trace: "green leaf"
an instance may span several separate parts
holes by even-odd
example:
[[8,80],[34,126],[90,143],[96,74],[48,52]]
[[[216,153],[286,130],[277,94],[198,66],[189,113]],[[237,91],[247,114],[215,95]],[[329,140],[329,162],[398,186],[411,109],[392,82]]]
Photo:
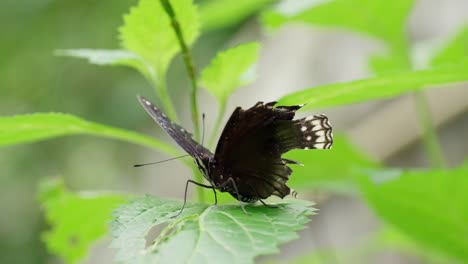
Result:
[[277,0],[239,0],[235,1],[229,0],[212,0],[208,1],[204,1],[200,8],[200,17],[203,30],[212,30],[235,25],[252,15],[265,6],[276,1]]
[[330,84],[303,90],[286,96],[280,99],[278,105],[294,105],[306,103],[304,110],[309,109],[327,107],[361,102],[371,100],[392,98],[405,93],[438,85],[466,81],[468,80],[468,59],[464,59],[461,63],[453,65],[437,67],[425,70],[418,71],[398,72],[383,74],[376,77],[344,83]]
[[12,116],[13,117],[0,117],[0,147],[15,144],[26,143],[53,138],[55,137],[69,135],[88,135],[101,136],[125,141],[145,146],[154,148],[170,155],[176,155],[177,151],[169,145],[153,138],[142,135],[138,133],[83,120],[77,117],[70,115],[58,113],[36,113],[36,114]]
[[335,0],[330,1],[319,0],[317,1],[307,1],[303,3],[296,1],[285,1],[272,10],[264,12],[262,15],[263,24],[270,28],[277,28],[281,26],[285,23],[298,22],[320,26],[342,28],[363,34],[383,41],[388,45],[389,49],[386,55],[373,56],[371,63],[374,69],[381,73],[390,70],[405,70],[409,69],[409,63],[407,55],[408,48],[407,37],[406,22],[414,2],[413,0],[378,1],[374,0]]
[[125,196],[117,194],[103,193],[72,193],[66,190],[62,181],[52,180],[42,182],[39,195],[41,204],[45,212],[45,216],[48,223],[52,229],[44,233],[42,237],[46,244],[49,251],[59,256],[69,263],[75,263],[85,256],[94,242],[105,235],[108,231],[108,223],[112,217],[111,213],[118,205],[125,202]]
[[285,158],[301,162],[304,166],[293,166],[293,173],[290,178],[288,185],[299,191],[314,188],[325,189],[335,191],[343,191],[345,192],[354,191],[354,177],[361,173],[362,169],[376,168],[378,164],[367,157],[359,151],[344,137],[339,135],[334,135],[334,141],[333,148],[329,150],[294,150],[287,153],[284,157]]
[[459,61],[468,58],[468,26],[466,26],[437,54],[433,57],[431,64],[434,66],[441,66],[439,65],[458,63]]
[[468,167],[462,167],[457,169],[426,171],[422,170],[406,171],[393,170],[385,171],[375,171],[369,179],[362,177],[361,188],[367,200],[380,217],[408,236],[431,250],[438,250],[450,256],[468,262],[468,242],[467,238],[468,230],[468,177]]
[[[180,216],[173,218],[180,210],[182,203],[178,201],[163,200],[153,197],[141,197],[122,207],[115,212],[116,217],[113,223],[113,232],[114,238],[112,246],[119,249],[118,259],[127,263],[218,263],[221,259],[226,263],[253,263],[255,256],[278,252],[277,246],[284,243],[297,238],[296,231],[304,228],[305,223],[309,221],[308,216],[314,213],[311,202],[297,200],[280,203],[278,208],[268,208],[264,206],[247,205],[246,209],[251,215],[244,214],[238,205],[211,206],[203,204],[189,204]],[[162,224],[167,224],[156,239],[146,242],[145,238],[151,228]],[[145,249],[145,243],[150,245]]]
[[[301,22],[315,25],[345,28],[381,39],[394,46],[395,45],[400,45],[405,41],[401,38],[406,35],[406,20],[413,4],[413,0],[378,1],[374,0],[344,0],[322,1],[310,1],[305,5],[301,6],[292,1],[279,4],[274,10],[266,11],[263,15],[263,21],[266,26],[276,28],[288,22]],[[296,7],[291,7],[294,3]]]
[[236,89],[253,81],[255,77],[255,65],[257,61],[260,47],[258,43],[253,42],[253,43],[244,44],[221,52],[212,60],[209,66],[204,69],[201,75],[200,84],[204,87],[219,101],[221,105],[225,104],[229,95],[235,91]]
[[[129,14],[124,16],[124,24],[120,29],[120,36],[123,47],[139,55],[148,67],[147,71],[153,79],[162,78],[165,74],[170,63],[174,56],[181,50],[168,16],[158,0],[140,0],[137,6],[132,8]],[[200,27],[196,8],[191,0],[178,0],[171,3],[181,27],[185,41],[189,45],[193,43],[198,36]]]

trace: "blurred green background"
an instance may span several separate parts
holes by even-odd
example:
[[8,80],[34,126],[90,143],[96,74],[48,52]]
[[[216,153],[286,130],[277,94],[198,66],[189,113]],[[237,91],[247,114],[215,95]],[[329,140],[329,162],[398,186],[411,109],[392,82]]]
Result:
[[[53,56],[56,49],[88,48],[103,49],[119,48],[117,29],[122,23],[122,16],[138,1],[57,1],[49,0],[21,1],[8,0],[0,2],[0,27],[2,34],[0,45],[0,115],[4,116],[37,112],[60,112],[69,113],[84,119],[153,135],[156,128],[137,104],[135,94],[153,95],[152,86],[134,69],[120,67],[102,67],[90,65],[86,61]],[[134,163],[157,160],[166,157],[132,144],[88,136],[71,136],[29,144],[5,147],[0,150],[0,263],[53,263],[57,260],[47,253],[39,235],[46,227],[37,200],[37,187],[40,180],[46,177],[63,177],[71,190],[110,190],[152,194],[181,198],[181,186],[190,173],[176,164],[168,164],[156,169],[168,172],[163,185],[150,169],[140,172],[131,167]],[[287,86],[295,90],[320,84],[362,78],[368,75],[367,58],[368,52],[383,49],[372,41],[362,41],[348,33],[337,31],[327,35],[323,29],[314,31],[302,25],[288,26],[275,34],[264,33],[256,18],[248,16],[245,20],[228,27],[205,32],[195,44],[193,53],[197,65],[204,66],[220,48],[251,40],[265,41],[265,54],[273,55],[262,60],[257,86],[265,87],[252,92],[236,93],[226,112],[240,103],[245,107],[256,101],[276,99],[293,90],[282,90]],[[392,106],[395,100],[327,110],[336,128],[349,134],[352,139],[375,159],[394,166],[407,167],[422,167],[428,164],[422,147],[415,136],[398,142],[397,146],[385,152],[385,142],[375,153],[376,146],[368,146],[378,129],[369,116],[384,109],[399,117],[412,110],[403,102]],[[425,1],[418,1],[409,21],[411,39],[416,42],[450,35],[458,29],[465,14],[459,10],[468,10],[466,1]],[[441,138],[448,163],[453,166],[460,164],[467,154],[466,136],[468,132],[468,119],[465,104],[436,124],[444,125]],[[326,221],[343,211],[350,203],[358,209],[353,223],[361,221],[363,230],[379,224],[360,201],[337,194],[322,204],[324,216],[312,230],[324,238],[317,243],[327,243],[327,234],[319,229],[346,226],[342,221],[333,226]],[[182,60],[178,56],[170,69],[168,81],[172,97],[185,125],[190,123],[187,92],[188,83]],[[208,128],[212,128],[215,106],[212,98],[201,92],[201,107],[207,114]],[[364,118],[368,121],[364,130],[354,129]],[[306,252],[304,249],[285,248],[293,254]],[[355,233],[342,231],[349,236],[342,240],[347,242]],[[405,259],[406,263],[420,263],[411,257]],[[400,263],[400,257],[390,258],[391,263]],[[395,108],[410,109],[402,112],[392,112]],[[288,59],[299,61],[303,64],[292,64]],[[445,106],[439,104],[434,111]],[[351,119],[343,117],[349,112]],[[434,95],[440,98],[446,95]]]

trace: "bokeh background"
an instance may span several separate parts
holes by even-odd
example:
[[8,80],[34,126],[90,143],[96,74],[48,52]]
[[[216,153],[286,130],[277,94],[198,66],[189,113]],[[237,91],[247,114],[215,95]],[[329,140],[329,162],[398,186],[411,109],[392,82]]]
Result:
[[[138,1],[59,1],[49,0],[19,1],[7,0],[0,2],[0,115],[4,116],[37,112],[60,112],[69,113],[86,119],[167,139],[143,111],[135,99],[135,94],[143,94],[154,98],[153,89],[141,75],[130,68],[90,66],[86,61],[53,56],[56,49],[90,48],[101,49],[118,48],[117,29],[122,23],[122,16]],[[132,168],[133,164],[167,158],[162,154],[128,143],[87,136],[71,136],[30,144],[5,147],[0,150],[0,263],[58,263],[57,259],[47,253],[41,239],[41,232],[47,228],[37,200],[38,183],[45,177],[63,177],[71,190],[110,190],[175,198],[182,198],[184,182],[191,176],[190,171],[175,161],[141,169]],[[293,91],[322,84],[365,78],[371,75],[368,65],[368,55],[384,49],[382,43],[341,30],[332,30],[298,24],[289,24],[274,32],[264,32],[256,17],[249,17],[237,24],[204,33],[194,46],[193,54],[197,65],[205,66],[219,49],[250,41],[260,41],[263,46],[258,67],[257,81],[235,92],[228,104],[228,113],[237,106],[249,107],[258,101],[275,100]],[[336,131],[344,133],[369,156],[390,166],[401,167],[428,167],[428,162],[420,137],[421,133],[416,118],[415,107],[410,94],[395,99],[321,110],[328,115]],[[346,248],[363,239],[381,224],[371,210],[356,196],[312,192],[305,196],[317,201],[320,212],[301,235],[301,239],[283,247],[281,259],[285,261],[292,256],[309,252],[314,248]],[[428,90],[427,94],[444,155],[450,166],[459,165],[468,155],[468,94],[466,85],[459,84],[449,89]],[[468,22],[468,0],[418,0],[412,10],[407,29],[412,45],[425,45],[449,38]],[[177,57],[169,70],[168,85],[184,126],[191,128],[188,100],[188,82],[181,58]],[[385,252],[365,261],[372,263],[425,263],[416,257],[392,252]],[[206,130],[212,129],[217,109],[215,100],[205,92],[200,91],[200,108],[206,115]],[[113,253],[106,248],[105,242],[100,242],[85,263],[108,263]]]

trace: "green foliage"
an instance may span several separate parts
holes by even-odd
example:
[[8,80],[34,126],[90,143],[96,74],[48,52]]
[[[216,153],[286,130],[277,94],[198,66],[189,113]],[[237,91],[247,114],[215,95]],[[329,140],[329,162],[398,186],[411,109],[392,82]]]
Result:
[[90,135],[106,137],[121,140],[154,148],[163,152],[173,155],[177,153],[171,146],[156,139],[133,132],[83,120],[77,117],[70,115],[58,113],[37,113],[28,115],[21,115],[10,117],[0,117],[0,146],[33,142],[66,135]]
[[[299,5],[300,9],[295,10],[286,4],[280,5],[274,10],[267,11],[262,14],[262,22],[269,28],[277,28],[285,23],[292,22],[299,22],[319,26],[323,26],[341,28],[367,35],[383,41],[388,45],[389,49],[387,56],[377,56],[372,58],[372,64],[374,69],[397,70],[404,69],[408,69],[407,51],[406,24],[408,15],[413,5],[413,0],[378,1],[372,0],[333,0],[331,1],[317,1],[304,8]],[[293,1],[288,5],[293,5]]]
[[407,235],[430,249],[438,250],[464,261],[468,261],[468,242],[464,234],[468,233],[468,191],[468,166],[450,170],[406,171],[397,170],[385,171],[377,171],[368,178],[363,178],[361,182],[361,190],[370,204],[382,218]]
[[238,88],[245,85],[254,80],[255,76],[255,64],[258,58],[258,53],[260,48],[259,44],[254,42],[237,46],[237,47],[220,52],[203,71],[201,75],[200,84],[208,90],[218,101],[221,105],[225,105],[228,97]]
[[[296,231],[302,229],[308,220],[308,216],[314,213],[312,203],[298,200],[281,203],[278,208],[269,208],[262,206],[247,206],[246,209],[251,215],[244,214],[238,205],[209,206],[204,204],[188,204],[181,215],[176,218],[171,218],[178,213],[182,205],[181,201],[173,201],[150,197],[138,198],[116,210],[115,214],[116,218],[113,224],[113,247],[120,248],[118,259],[127,263],[219,263],[220,259],[227,263],[253,263],[254,256],[277,252],[277,246],[297,237]],[[145,238],[150,229],[161,224],[167,224],[157,238],[149,241],[150,246],[145,249]]]
[[[252,263],[257,256],[276,252],[279,245],[297,237],[296,231],[303,228],[314,210],[311,203],[303,201],[284,201],[276,209],[250,205],[246,206],[251,215],[245,215],[237,204],[214,206],[203,204],[189,204],[180,217],[172,218],[180,209],[183,203],[150,197],[140,197],[116,210],[113,225],[113,246],[119,249],[119,259],[128,263],[166,262],[171,263],[218,263],[221,258],[233,263]],[[298,189],[319,188],[337,191],[349,191],[358,178],[360,189],[380,216],[395,227],[401,236],[385,236],[385,241],[418,255],[422,246],[438,250],[463,261],[468,261],[467,226],[468,219],[466,167],[454,170],[428,171],[377,171],[371,180],[359,177],[365,169],[376,169],[379,165],[361,153],[342,136],[336,136],[333,151],[310,151],[298,150],[288,153],[285,157],[302,162],[305,167],[295,166],[289,185]],[[378,76],[353,82],[324,85],[290,94],[281,99],[279,104],[286,105],[308,103],[303,109],[312,109],[393,97],[432,86],[468,80],[468,29],[464,29],[436,55],[431,54],[432,61],[427,69],[412,72],[406,30],[407,18],[414,1],[410,0],[381,1],[367,0],[344,0],[326,1],[317,0],[305,6],[297,1],[283,2],[262,15],[263,23],[271,28],[277,28],[285,23],[294,22],[345,29],[380,40],[389,47],[385,56],[371,58],[371,65]],[[88,59],[93,64],[130,66],[141,72],[155,87],[161,103],[171,118],[177,120],[166,86],[165,76],[171,61],[182,50],[170,20],[159,0],[141,0],[124,18],[124,24],[120,29],[120,37],[124,50],[98,50],[80,49],[58,51],[58,55]],[[93,242],[105,234],[110,211],[125,200],[123,196],[111,194],[70,193],[60,183],[50,182],[42,185],[41,202],[46,212],[46,217],[53,229],[43,236],[49,250],[70,262],[75,262],[82,258]],[[66,114],[49,113],[7,117],[0,117],[0,146],[31,142],[67,135],[91,135],[111,138],[151,147],[172,155],[178,153],[173,148],[157,140],[136,133],[91,122]],[[177,22],[189,46],[197,39],[200,26],[208,30],[234,25],[274,1],[270,0],[206,1],[202,4],[200,21],[192,0],[172,0],[176,17],[170,14]],[[250,82],[250,73],[258,57],[259,44],[250,43],[221,52],[202,73],[200,82],[219,102],[220,108],[215,131],[219,128],[228,98],[237,88]],[[335,258],[333,251],[301,259],[297,263],[311,263]],[[156,225],[163,231],[154,239],[147,237]],[[221,197],[219,201],[234,200],[228,195]],[[183,54],[185,61],[192,61],[188,52]],[[353,254],[345,254],[345,260],[352,259]],[[191,82],[197,87],[194,77]],[[195,110],[191,114],[198,118]]]
[[468,26],[465,26],[452,40],[448,42],[442,50],[432,58],[431,65],[435,66],[458,63],[464,60],[468,57]]
[[208,1],[204,1],[200,8],[200,17],[203,30],[212,30],[235,25],[253,14],[263,7],[271,3],[275,2],[275,0],[239,0],[235,1],[229,0],[210,0]]
[[330,150],[292,150],[283,157],[301,162],[305,166],[294,166],[292,174],[288,184],[297,190],[306,190],[316,188],[342,192],[351,192],[356,191],[354,187],[354,179],[356,175],[360,174],[362,169],[374,168],[378,165],[368,157],[361,153],[343,136],[339,135],[335,135],[333,148]]
[[107,193],[71,193],[64,187],[63,182],[55,180],[49,180],[43,182],[41,186],[39,197],[42,206],[45,212],[45,218],[52,228],[43,234],[43,238],[49,251],[63,258],[68,263],[75,263],[84,257],[94,242],[108,233],[108,223],[111,219],[111,212],[120,204],[124,203],[126,199],[122,195]]
[[[132,51],[137,54],[144,60],[147,65],[147,72],[150,76],[155,75],[159,78],[165,74],[171,60],[180,50],[176,36],[171,26],[169,17],[161,6],[160,1],[148,0],[140,0],[137,6],[132,8],[129,14],[124,17],[125,24],[120,28],[120,37],[122,41],[122,45],[128,50]],[[198,36],[200,26],[197,11],[191,0],[180,0],[178,1],[172,1],[173,8],[179,20],[180,26],[183,30],[183,36],[188,44],[193,43]]]
[[362,102],[370,100],[382,99],[386,99],[425,88],[449,83],[462,82],[468,80],[468,59],[464,59],[462,63],[448,66],[435,67],[427,70],[398,72],[383,74],[376,77],[344,83],[329,84],[307,89],[287,95],[279,100],[278,104],[285,105],[292,105],[306,103],[304,109],[309,109],[327,107]]

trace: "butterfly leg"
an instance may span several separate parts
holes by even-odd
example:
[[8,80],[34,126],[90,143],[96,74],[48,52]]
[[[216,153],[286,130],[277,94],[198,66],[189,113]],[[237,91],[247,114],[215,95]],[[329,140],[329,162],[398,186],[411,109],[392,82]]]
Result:
[[276,205],[272,205],[268,204],[261,199],[258,200],[265,206],[269,208],[278,208],[280,207]]
[[[278,208],[279,206],[274,205],[270,205],[265,202],[261,199],[259,198],[258,200],[265,206],[269,208]],[[250,185],[251,190],[253,190],[257,195],[257,197],[261,197],[257,190],[253,188]]]
[[[233,179],[234,178],[229,177],[227,181],[221,185],[228,185],[226,184],[231,183],[233,187],[237,197],[240,202],[241,200],[240,195],[238,190],[237,185]],[[246,215],[250,215],[246,210],[244,204],[243,205],[241,201],[239,204],[240,204],[241,208]]]
[[185,190],[184,197],[184,201],[183,205],[178,214],[172,217],[172,218],[176,218],[177,217],[181,214],[184,209],[186,205],[187,199],[187,195],[188,187],[189,183],[191,183],[199,186],[205,188],[213,189],[215,196],[215,205],[217,202],[216,192],[214,186],[202,184],[194,181],[190,179],[188,181],[187,179]]

